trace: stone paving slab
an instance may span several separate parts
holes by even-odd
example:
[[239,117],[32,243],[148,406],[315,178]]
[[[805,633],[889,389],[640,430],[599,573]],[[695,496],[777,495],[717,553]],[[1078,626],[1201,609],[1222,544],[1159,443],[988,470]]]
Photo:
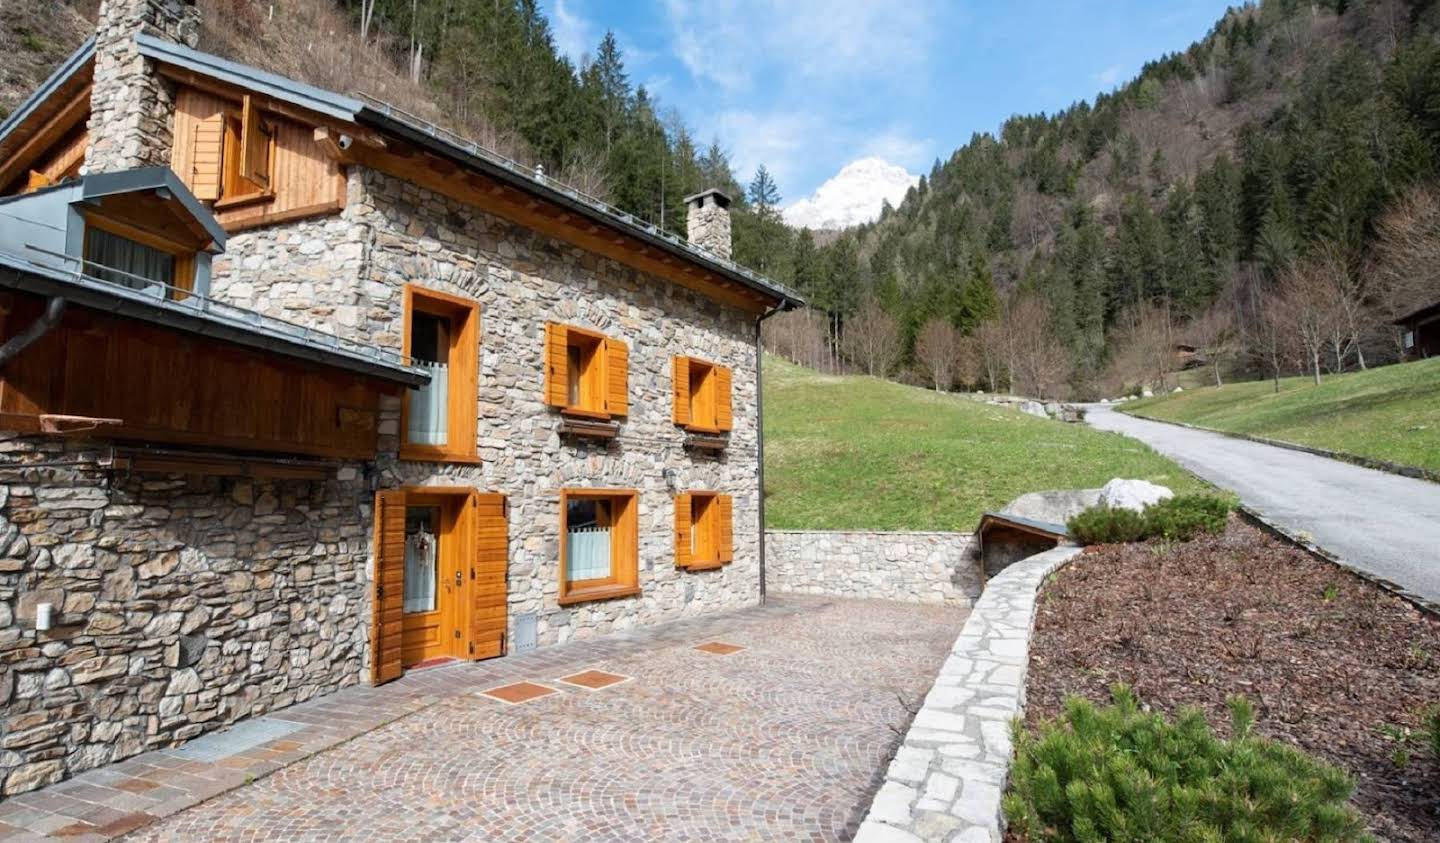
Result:
[[923,840],[953,843],[1000,843],[1003,837],[1001,805],[1012,755],[1011,721],[1023,712],[1025,681],[1036,594],[1047,576],[1081,551],[1075,547],[1059,547],[1015,563],[987,582],[896,754],[855,838],[856,843],[918,843]]
[[[138,840],[485,839],[661,840],[846,839],[855,831],[910,711],[926,690],[966,612],[957,608],[781,595],[764,607],[681,621],[479,663],[460,663],[416,671],[382,688],[354,687],[278,711],[251,723],[273,723],[234,736],[220,731],[204,750],[151,752],[0,803],[0,840],[105,840],[129,834]],[[481,691],[526,680],[556,691],[517,706],[480,696]],[[598,692],[560,679],[596,670],[627,678]],[[744,648],[720,658],[693,648],[713,640]]]

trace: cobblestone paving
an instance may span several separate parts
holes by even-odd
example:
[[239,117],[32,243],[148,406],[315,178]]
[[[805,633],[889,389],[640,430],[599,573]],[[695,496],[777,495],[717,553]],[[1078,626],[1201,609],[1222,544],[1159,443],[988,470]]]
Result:
[[[273,715],[294,720],[300,708],[309,724],[344,731],[343,722],[381,706],[391,712],[379,725],[292,763],[271,757],[272,774],[140,828],[127,840],[208,840],[832,840],[849,838],[858,826],[910,715],[926,692],[965,618],[964,609],[782,595],[765,607],[674,623],[488,662],[451,665],[413,673],[387,687],[344,692]],[[557,693],[510,705],[478,692],[520,680],[544,684]],[[628,680],[595,690],[559,681],[591,669],[622,675]],[[302,751],[310,735],[304,729],[241,755]],[[744,647],[725,656],[694,649],[713,640]],[[120,834],[93,826],[66,830],[92,840]],[[245,775],[233,762],[227,772]]]

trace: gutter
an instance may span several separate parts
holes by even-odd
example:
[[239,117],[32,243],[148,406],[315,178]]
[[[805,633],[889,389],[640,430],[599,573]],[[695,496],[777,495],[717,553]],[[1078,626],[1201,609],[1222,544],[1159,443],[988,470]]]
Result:
[[56,327],[61,320],[66,310],[67,302],[65,298],[57,295],[48,298],[44,312],[23,330],[0,346],[0,368]]
[[789,309],[783,300],[781,305],[767,311],[756,319],[754,340],[756,384],[756,419],[758,486],[757,496],[758,524],[759,604],[763,606],[766,601],[766,543],[764,429],[763,388],[763,322],[771,317]]

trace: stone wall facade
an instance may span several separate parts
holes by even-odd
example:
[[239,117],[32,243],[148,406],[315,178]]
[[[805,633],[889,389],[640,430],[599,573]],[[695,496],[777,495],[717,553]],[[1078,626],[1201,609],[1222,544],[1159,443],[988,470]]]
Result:
[[[340,214],[235,234],[213,267],[212,296],[261,312],[383,347],[399,349],[403,335],[403,290],[407,282],[473,299],[480,304],[478,465],[380,460],[380,486],[388,488],[460,484],[507,495],[510,505],[509,622],[512,635],[519,616],[534,615],[540,646],[677,617],[753,604],[758,600],[758,519],[753,317],[685,289],[377,171],[353,166],[348,175],[346,207]],[[559,499],[562,488],[638,489],[640,496],[639,597],[559,607]],[[547,320],[577,325],[626,341],[629,346],[629,411],[615,440],[577,440],[559,435],[560,414],[543,403],[543,337]],[[671,415],[672,356],[695,356],[733,368],[733,425],[727,449],[715,457],[688,451]],[[691,572],[674,567],[674,500],[663,473],[678,472],[678,490],[716,490],[734,496],[735,561],[717,570]]]
[[[108,447],[5,434],[0,439],[0,681],[0,781],[5,795],[29,790],[80,771],[183,740],[216,727],[359,682],[366,667],[370,495],[360,466],[344,465],[327,481],[270,481],[236,478],[126,474],[100,466]],[[53,605],[52,629],[36,630],[36,606]]]
[[841,531],[787,531],[767,530],[766,585],[770,591],[962,605],[970,605],[979,595],[983,586],[972,533]]

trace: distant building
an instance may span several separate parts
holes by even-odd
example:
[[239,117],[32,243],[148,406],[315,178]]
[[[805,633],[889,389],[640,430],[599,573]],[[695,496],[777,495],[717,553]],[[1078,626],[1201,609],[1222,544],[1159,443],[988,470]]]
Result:
[[1440,355],[1440,302],[1436,302],[1412,312],[1396,320],[1394,324],[1400,327],[1403,335],[1402,344],[1404,360],[1415,360]]

